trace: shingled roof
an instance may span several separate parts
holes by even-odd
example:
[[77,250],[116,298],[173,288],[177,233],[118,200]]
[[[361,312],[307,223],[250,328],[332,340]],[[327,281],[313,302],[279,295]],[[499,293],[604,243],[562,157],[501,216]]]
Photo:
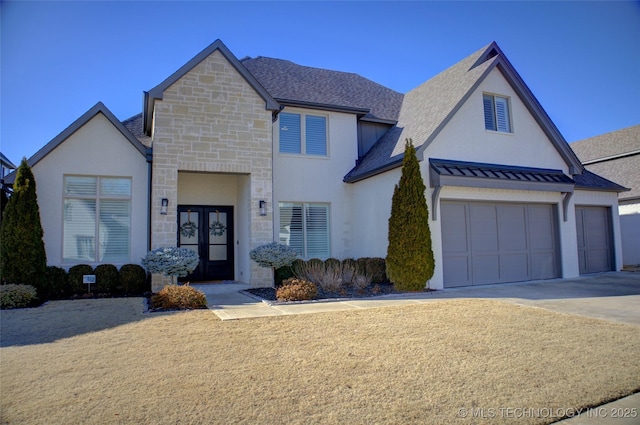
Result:
[[620,202],[636,202],[640,197],[640,153],[640,125],[638,125],[575,142],[570,145],[587,169],[592,172],[612,180],[631,189],[618,197]]
[[572,175],[582,172],[582,165],[542,107],[495,42],[486,46],[407,93],[404,97],[398,121],[371,149],[359,163],[345,176],[344,181],[349,183],[358,181],[401,165],[406,139],[411,139],[417,150],[418,158],[422,159],[423,152],[490,72],[497,67],[514,89],[541,128],[566,162]]
[[402,94],[363,77],[358,74],[304,66],[285,60],[259,56],[255,58],[245,58],[240,61],[276,101],[282,104],[289,105],[311,106],[330,109],[344,110],[360,113],[365,120],[395,123],[398,118],[403,98]]

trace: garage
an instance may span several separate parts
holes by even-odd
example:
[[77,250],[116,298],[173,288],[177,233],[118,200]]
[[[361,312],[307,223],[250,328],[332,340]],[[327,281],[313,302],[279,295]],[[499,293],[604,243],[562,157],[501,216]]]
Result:
[[610,210],[608,207],[591,206],[576,206],[576,228],[579,263],[579,270],[580,274],[585,274],[609,271],[613,270],[613,261],[611,219]]
[[449,201],[441,200],[441,210],[444,286],[449,287],[555,278],[559,276],[559,263],[556,206],[549,204],[534,204]]

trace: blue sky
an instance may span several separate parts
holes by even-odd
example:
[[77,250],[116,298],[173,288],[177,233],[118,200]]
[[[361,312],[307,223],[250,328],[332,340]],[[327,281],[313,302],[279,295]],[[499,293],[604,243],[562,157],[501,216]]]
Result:
[[356,73],[401,92],[408,91],[494,40],[498,43],[569,143],[578,140],[640,123],[640,2],[416,2],[133,2],[41,2],[3,1],[0,5],[1,23],[0,150],[15,163],[33,154],[100,100],[122,121],[142,111],[143,91],[151,89],[216,39],[221,39],[238,58],[264,56],[287,59],[300,64]]

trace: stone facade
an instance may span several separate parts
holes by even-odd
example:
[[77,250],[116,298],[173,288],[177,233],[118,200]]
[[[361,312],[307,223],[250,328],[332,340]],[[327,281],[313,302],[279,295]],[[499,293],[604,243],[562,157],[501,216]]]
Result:
[[[155,102],[153,125],[153,151],[151,223],[152,248],[177,245],[178,171],[209,173],[222,173],[247,176],[246,183],[238,195],[236,228],[243,227],[248,239],[243,245],[240,241],[236,244],[236,258],[249,269],[238,279],[239,273],[236,269],[236,279],[258,286],[270,286],[272,282],[271,271],[259,267],[247,259],[251,248],[273,240],[273,224],[271,215],[259,216],[259,200],[265,200],[269,206],[272,202],[272,139],[271,132],[272,112],[266,109],[265,102],[220,51],[216,50],[165,90],[162,99]],[[170,280],[154,275],[152,284],[154,292]],[[169,199],[169,209],[166,215],[160,215],[160,202],[163,197]]]

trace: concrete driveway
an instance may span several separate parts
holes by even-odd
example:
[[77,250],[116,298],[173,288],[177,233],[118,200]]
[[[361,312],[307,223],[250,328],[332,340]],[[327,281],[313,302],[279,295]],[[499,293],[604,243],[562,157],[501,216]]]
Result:
[[237,292],[251,286],[243,284],[231,283],[208,285],[192,285],[207,295],[211,310],[223,320],[230,320],[257,317],[314,313],[421,303],[453,298],[481,298],[498,299],[517,304],[539,307],[563,313],[576,314],[640,326],[640,272],[610,272],[569,279],[559,279],[507,284],[484,285],[472,287],[455,288],[423,293],[400,294],[364,299],[354,299],[294,304],[268,304]]

